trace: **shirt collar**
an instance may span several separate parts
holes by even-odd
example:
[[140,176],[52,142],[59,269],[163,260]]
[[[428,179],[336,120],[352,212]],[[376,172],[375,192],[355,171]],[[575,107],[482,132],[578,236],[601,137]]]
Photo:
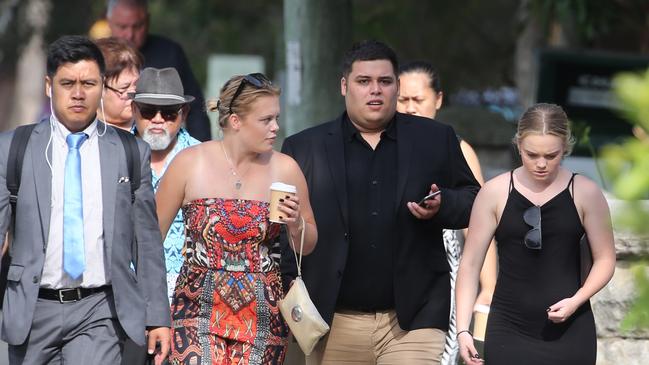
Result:
[[[55,135],[65,141],[68,135],[73,133],[66,128],[60,121],[53,122],[54,126],[54,131]],[[97,133],[97,126],[98,120],[96,119],[85,128],[82,132],[88,135],[88,139],[93,138]]]
[[[351,142],[355,138],[362,140],[360,133],[356,127],[351,121],[348,115],[346,113],[343,119],[343,135],[344,141]],[[381,134],[381,138],[387,137],[393,140],[397,139],[396,114],[388,123],[385,129]]]

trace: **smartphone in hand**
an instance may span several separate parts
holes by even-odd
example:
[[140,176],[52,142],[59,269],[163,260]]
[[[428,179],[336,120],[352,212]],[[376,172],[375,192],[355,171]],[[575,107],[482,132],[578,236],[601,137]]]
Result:
[[427,195],[423,198],[417,203],[418,205],[424,207],[424,202],[433,198],[441,193],[441,190],[439,190]]

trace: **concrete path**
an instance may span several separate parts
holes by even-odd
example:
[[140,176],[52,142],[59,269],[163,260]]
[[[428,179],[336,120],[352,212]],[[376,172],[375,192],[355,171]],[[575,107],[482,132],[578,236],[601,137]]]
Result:
[[[2,341],[0,341],[0,365],[7,365],[9,364],[8,359],[8,347],[6,343]],[[0,314],[0,328],[1,326],[2,320],[1,311]]]

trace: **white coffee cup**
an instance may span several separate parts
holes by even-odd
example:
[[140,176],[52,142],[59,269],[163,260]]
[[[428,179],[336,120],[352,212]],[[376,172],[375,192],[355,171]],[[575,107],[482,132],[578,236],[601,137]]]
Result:
[[280,199],[284,199],[288,195],[292,197],[296,194],[297,190],[295,186],[287,184],[280,182],[273,182],[270,187],[270,192],[271,194],[269,208],[269,221],[277,223],[285,223],[278,218],[283,214],[278,208],[279,208]]
[[486,305],[479,304],[474,307],[473,328],[473,335],[474,339],[480,341],[484,341],[485,339],[486,328],[490,307]]

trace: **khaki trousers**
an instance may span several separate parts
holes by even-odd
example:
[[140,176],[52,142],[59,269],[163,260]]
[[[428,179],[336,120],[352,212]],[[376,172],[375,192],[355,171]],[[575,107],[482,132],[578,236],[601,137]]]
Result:
[[406,331],[399,327],[395,310],[371,313],[347,311],[335,312],[330,332],[316,347],[311,355],[306,358],[306,365],[354,364],[383,365],[401,364],[418,365],[439,365],[444,346],[445,332],[439,329],[429,328]]

